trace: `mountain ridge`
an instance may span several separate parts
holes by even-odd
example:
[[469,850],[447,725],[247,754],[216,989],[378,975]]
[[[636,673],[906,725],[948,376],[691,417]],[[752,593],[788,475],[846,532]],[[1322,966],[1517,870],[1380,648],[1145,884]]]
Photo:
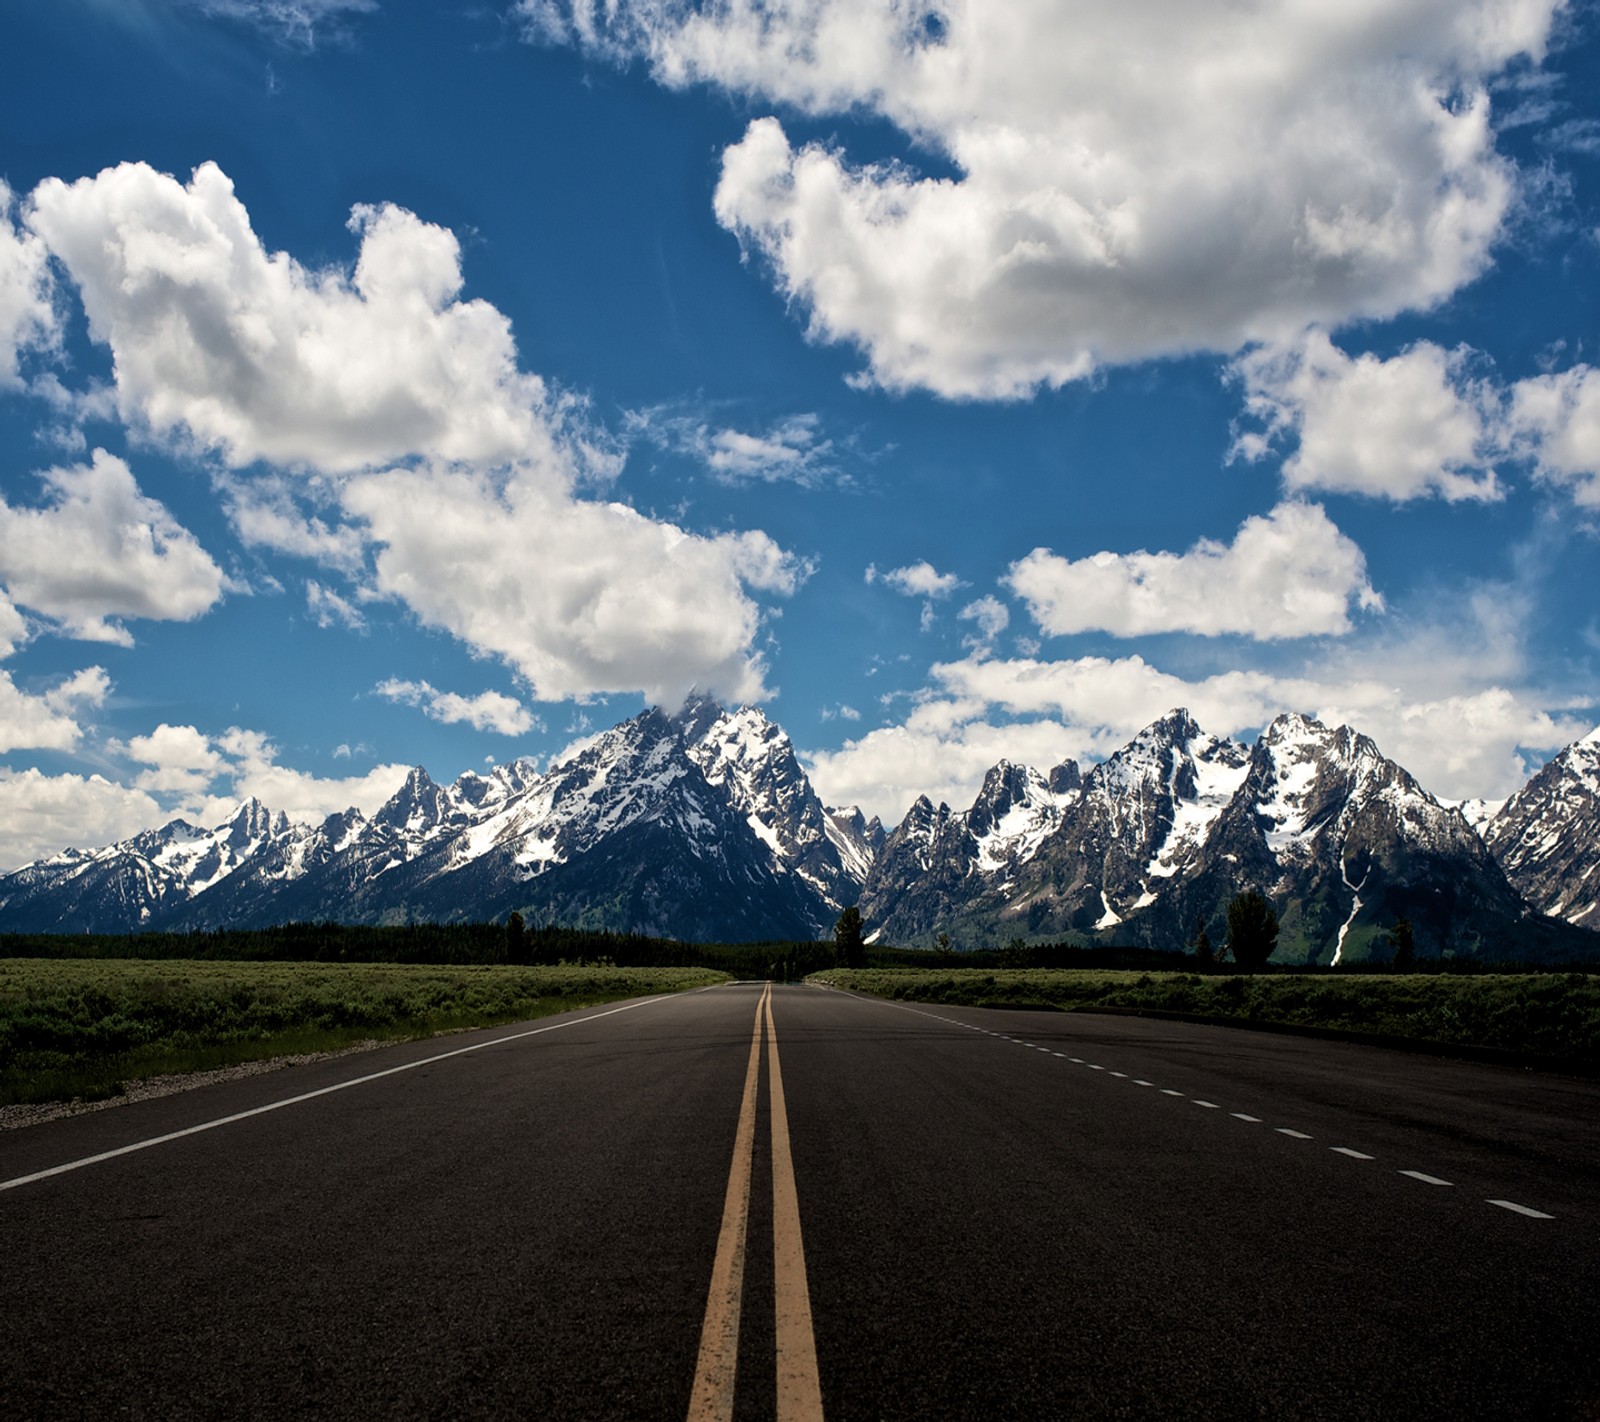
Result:
[[722,942],[826,937],[842,907],[858,903],[874,941],[971,947],[1019,939],[1180,947],[1203,925],[1214,943],[1225,938],[1225,903],[1243,888],[1264,893],[1281,912],[1280,961],[1339,965],[1384,956],[1394,921],[1410,918],[1421,953],[1456,957],[1579,956],[1600,923],[1600,733],[1573,743],[1476,828],[1461,810],[1437,800],[1364,734],[1286,712],[1249,744],[1209,734],[1177,707],[1086,772],[1069,760],[1046,771],[1001,760],[965,811],[919,797],[891,832],[853,807],[824,806],[785,731],[761,711],[694,696],[675,714],[651,707],[540,767],[522,758],[441,786],[420,765],[369,819],[355,808],[303,825],[251,798],[213,830],[178,819],[93,851],[68,850],[0,876],[0,931],[83,931],[257,927],[299,920],[393,923],[498,919],[516,910],[532,921]]

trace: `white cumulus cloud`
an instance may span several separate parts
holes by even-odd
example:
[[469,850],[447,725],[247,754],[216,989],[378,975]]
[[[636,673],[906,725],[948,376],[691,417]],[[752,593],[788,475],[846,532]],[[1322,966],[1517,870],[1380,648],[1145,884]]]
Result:
[[117,400],[125,420],[213,451],[238,468],[258,460],[335,471],[362,468],[420,453],[455,460],[500,460],[548,454],[552,404],[539,378],[519,372],[508,320],[485,301],[461,300],[460,250],[455,235],[393,205],[355,207],[348,226],[361,243],[354,271],[307,269],[286,253],[265,251],[230,180],[214,163],[200,165],[187,185],[142,163],[126,163],[71,183],[47,178],[32,193],[28,222],[68,271],[80,292],[94,339],[109,346],[115,359]]
[[1483,271],[1516,192],[1514,168],[1496,152],[1487,87],[1514,60],[1540,60],[1561,0],[1397,0],[1318,6],[1295,0],[1176,0],[1140,5],[1104,0],[738,0],[693,7],[671,0],[521,0],[529,36],[625,59],[641,55],[664,85],[707,84],[813,114],[876,113],[950,171],[864,161],[831,145],[793,142],[778,117],[757,117],[724,156],[714,203],[717,220],[763,257],[779,291],[805,313],[814,339],[852,344],[866,355],[866,378],[889,388],[923,387],[949,397],[1014,397],[1085,376],[1101,365],[1287,337],[1300,328],[1429,307]]
[[1349,605],[1377,609],[1383,602],[1367,581],[1364,557],[1355,543],[1338,530],[1319,505],[1288,501],[1265,516],[1247,518],[1230,545],[1203,538],[1185,553],[1099,553],[1074,561],[1039,548],[1012,565],[1004,583],[1024,600],[1040,628],[1053,636],[1100,629],[1125,638],[1167,632],[1190,632],[1209,636],[1232,633],[1268,640],[1315,635],[1340,635],[1350,630]]
[[881,573],[873,564],[866,569],[865,579],[869,584],[880,582],[905,596],[938,599],[946,597],[965,584],[956,574],[940,573],[927,561],[923,561]]
[[391,701],[419,708],[431,719],[447,724],[465,723],[477,730],[511,736],[526,734],[541,724],[522,703],[501,693],[486,691],[473,697],[464,697],[457,693],[440,691],[425,681],[412,681],[390,678],[373,688],[377,694]]
[[1533,459],[1537,475],[1569,490],[1576,504],[1586,508],[1600,508],[1600,369],[1579,365],[1564,372],[1521,380],[1513,389],[1509,421],[1514,442]]
[[89,464],[54,468],[41,475],[49,501],[40,507],[16,506],[0,500],[0,575],[13,601],[55,622],[67,634],[80,639],[131,645],[133,639],[117,619],[133,617],[175,621],[193,620],[214,605],[226,586],[222,571],[187,530],[181,527],[162,504],[143,495],[125,461],[96,449]]
[[391,472],[352,480],[343,495],[347,513],[364,521],[376,553],[376,587],[402,600],[423,620],[511,663],[543,701],[638,689],[660,704],[677,705],[695,685],[738,703],[766,697],[763,658],[752,650],[761,612],[746,589],[788,595],[805,576],[807,568],[760,532],[701,536],[644,516],[621,504],[577,500],[527,470],[501,481],[477,471],[429,469]]
[[1490,378],[1472,373],[1473,353],[1464,348],[1449,352],[1425,340],[1386,360],[1367,353],[1353,357],[1333,345],[1326,332],[1314,330],[1291,342],[1252,349],[1237,360],[1232,369],[1245,386],[1247,411],[1263,426],[1240,436],[1235,452],[1258,459],[1285,437],[1299,441],[1283,465],[1283,479],[1290,491],[1323,490],[1386,497],[1397,502],[1433,495],[1452,501],[1500,498],[1494,465],[1505,445],[1500,391]]
[[19,357],[22,351],[52,347],[59,338],[59,327],[53,304],[53,287],[45,244],[31,233],[18,230],[13,221],[14,200],[10,187],[0,179],[0,389],[22,384]]
[[0,767],[0,873],[68,848],[91,849],[123,839],[162,821],[162,809],[148,793],[117,784],[99,775],[46,775],[35,767],[17,771]]
[[70,750],[76,747],[84,734],[80,719],[82,712],[102,705],[110,689],[110,680],[103,668],[93,667],[74,673],[40,695],[19,688],[8,672],[0,671],[0,753],[22,749],[45,750]]

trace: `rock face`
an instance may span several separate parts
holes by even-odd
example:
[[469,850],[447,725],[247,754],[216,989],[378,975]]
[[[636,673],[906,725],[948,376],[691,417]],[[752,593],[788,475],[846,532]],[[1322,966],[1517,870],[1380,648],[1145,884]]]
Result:
[[1363,735],[1292,714],[1277,718],[1251,747],[1205,733],[1185,710],[1173,710],[1086,774],[1069,761],[1045,773],[1002,760],[966,811],[920,798],[891,834],[853,808],[828,809],[817,796],[786,734],[759,711],[695,698],[674,716],[652,709],[592,739],[543,770],[525,759],[441,787],[420,766],[370,820],[353,809],[304,826],[251,800],[209,831],[180,820],[100,850],[66,852],[0,877],[0,930],[61,932],[248,927],[328,919],[372,923],[500,919],[517,910],[532,921],[719,941],[826,938],[841,908],[857,902],[874,941],[927,946],[946,934],[958,948],[1030,940],[1182,947],[1203,922],[1214,945],[1224,942],[1226,903],[1246,888],[1266,895],[1281,915],[1278,960],[1341,964],[1389,954],[1388,929],[1409,917],[1419,954],[1557,959],[1593,952],[1594,938],[1572,925],[1600,926],[1600,731],[1564,751],[1494,815],[1479,807],[1483,838],[1460,810],[1440,804]]
[[1556,755],[1482,826],[1485,841],[1515,889],[1539,912],[1591,929],[1600,927],[1600,730],[1596,730]]

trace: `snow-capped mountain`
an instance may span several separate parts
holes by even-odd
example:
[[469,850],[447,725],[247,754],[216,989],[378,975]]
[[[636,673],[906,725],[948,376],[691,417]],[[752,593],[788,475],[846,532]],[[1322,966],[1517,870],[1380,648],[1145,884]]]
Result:
[[826,932],[845,903],[854,903],[882,831],[853,810],[828,812],[817,799],[786,735],[756,710],[730,711],[696,700],[674,718],[653,709],[594,738],[543,772],[525,759],[441,787],[419,766],[369,821],[352,809],[314,826],[296,825],[250,801],[225,825],[209,832],[180,821],[90,854],[71,851],[0,878],[0,925],[13,930],[66,931],[255,926],[297,920],[384,922],[484,920],[519,911],[531,919],[700,939],[810,938]]
[[1235,794],[1246,773],[1249,752],[1237,743],[1205,734],[1186,710],[1176,710],[1153,724],[1086,775],[1082,792],[1055,833],[1039,847],[1007,908],[1008,915],[1025,914],[1032,933],[1048,921],[1082,929],[1109,930],[1156,904],[1170,885],[1189,877],[1214,825]]
[[1337,963],[1388,952],[1386,933],[1401,916],[1411,919],[1420,951],[1472,954],[1482,950],[1504,955],[1526,909],[1459,810],[1442,805],[1364,735],[1292,714],[1275,719],[1253,747],[1240,788],[1217,819],[1179,901],[1191,918],[1206,915],[1214,939],[1225,928],[1221,908],[1238,889],[1257,889],[1280,907],[1280,960]]
[[1345,963],[1387,953],[1387,929],[1409,917],[1419,952],[1550,959],[1581,954],[1590,937],[1567,924],[1600,925],[1600,731],[1567,749],[1483,825],[1484,839],[1458,808],[1439,803],[1363,735],[1292,714],[1277,718],[1251,747],[1203,732],[1186,710],[1173,710],[1087,774],[1069,761],[1046,773],[1003,760],[965,811],[919,799],[891,834],[856,810],[824,807],[785,733],[761,712],[696,697],[674,716],[653,709],[585,741],[543,769],[523,759],[440,786],[420,766],[370,819],[353,809],[306,826],[251,800],[213,830],[178,821],[100,850],[65,852],[0,877],[0,931],[109,931],[243,927],[328,919],[373,923],[497,920],[516,910],[532,921],[721,941],[826,937],[841,908],[858,902],[873,940],[924,946],[946,933],[958,947],[1002,944],[1015,939],[1183,946],[1201,921],[1216,944],[1225,938],[1225,904],[1244,888],[1264,893],[1280,912],[1279,960]]
[[859,811],[833,816],[825,809],[800,764],[787,734],[755,707],[724,713],[714,701],[692,701],[678,717],[689,756],[713,787],[720,790],[733,808],[743,813],[750,828],[769,848],[778,865],[803,879],[831,909],[828,925],[841,908],[857,900],[883,831],[861,820]]
[[1538,911],[1587,928],[1600,928],[1600,732],[1599,728],[1557,754],[1481,827],[1485,841],[1511,883]]
[[863,910],[887,940],[925,943],[943,931],[959,944],[1003,943],[1013,938],[1103,940],[1174,949],[1190,941],[1200,921],[1215,944],[1226,939],[1225,904],[1241,890],[1255,889],[1276,904],[1281,917],[1279,961],[1346,962],[1388,953],[1387,932],[1400,916],[1411,918],[1420,952],[1535,956],[1574,951],[1549,940],[1459,811],[1440,804],[1363,735],[1292,714],[1277,718],[1252,748],[1205,733],[1185,710],[1174,710],[1083,777],[1081,792],[1064,799],[1055,826],[1000,867],[983,866],[963,837],[978,806],[964,815],[920,801],[888,843],[863,897]]
[[876,940],[917,941],[951,929],[968,914],[975,899],[1008,885],[1010,873],[1030,860],[1057,826],[1065,809],[1081,794],[1078,766],[1068,761],[1046,777],[1030,767],[1002,761],[990,770],[971,809],[954,813],[943,803],[935,807],[926,796],[920,797],[884,843],[866,879],[861,896],[861,910]]

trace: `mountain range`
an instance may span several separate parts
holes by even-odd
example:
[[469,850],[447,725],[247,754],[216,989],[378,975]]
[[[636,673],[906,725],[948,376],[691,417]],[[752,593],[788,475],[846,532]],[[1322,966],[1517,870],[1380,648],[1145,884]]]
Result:
[[439,786],[420,766],[370,820],[353,808],[310,826],[249,800],[224,824],[206,829],[180,819],[99,850],[70,849],[0,877],[0,930],[15,932],[187,931],[327,920],[378,924],[485,921],[521,912],[528,921],[722,942],[825,938],[843,907],[857,903],[873,941],[906,945],[994,946],[1019,940],[1182,948],[1202,926],[1215,944],[1225,939],[1227,901],[1247,888],[1268,896],[1280,914],[1279,961],[1341,964],[1388,956],[1392,925],[1409,918],[1420,956],[1544,960],[1595,956],[1600,925],[1600,731],[1565,749],[1502,806],[1477,821],[1433,797],[1364,735],[1293,714],[1280,716],[1250,745],[1205,733],[1185,710],[1174,710],[1087,771],[1070,761],[1046,770],[1001,761],[966,811],[918,798],[892,833],[856,809],[824,806],[786,734],[762,712],[695,697],[674,715],[654,707],[572,749],[543,769],[522,759]]

